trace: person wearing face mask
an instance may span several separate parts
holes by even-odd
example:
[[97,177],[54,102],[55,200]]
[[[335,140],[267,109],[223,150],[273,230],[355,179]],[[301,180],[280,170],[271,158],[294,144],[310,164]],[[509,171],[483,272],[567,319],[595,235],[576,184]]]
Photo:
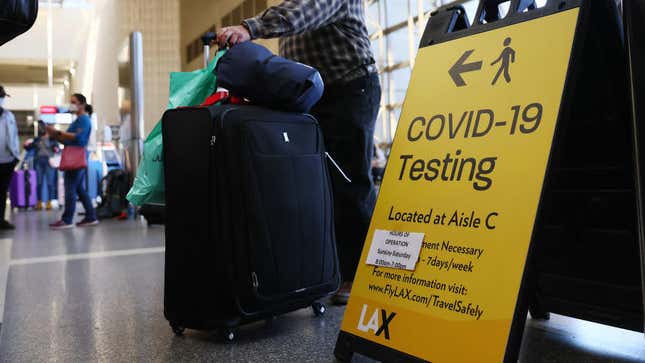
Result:
[[13,173],[15,167],[18,162],[19,154],[19,143],[18,132],[15,118],[12,112],[4,108],[5,99],[10,96],[5,92],[4,88],[0,85],[0,230],[11,230],[15,228],[12,224],[5,219],[7,193]]
[[[49,225],[53,229],[65,229],[74,227],[73,223],[76,206],[77,194],[81,201],[85,210],[85,218],[75,226],[82,227],[93,226],[99,223],[96,217],[96,212],[83,182],[86,173],[86,169],[79,169],[77,170],[65,170],[64,175],[65,199],[65,208],[61,220]],[[46,130],[52,139],[62,143],[67,146],[78,146],[86,148],[88,144],[91,132],[91,121],[92,107],[88,104],[85,96],[77,93],[72,96],[70,102],[70,111],[76,114],[77,118],[72,123],[66,131],[60,131],[51,126],[47,126]]]

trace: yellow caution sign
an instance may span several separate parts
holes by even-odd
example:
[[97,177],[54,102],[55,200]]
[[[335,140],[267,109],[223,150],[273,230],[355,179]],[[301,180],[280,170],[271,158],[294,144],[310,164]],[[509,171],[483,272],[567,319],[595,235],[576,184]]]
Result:
[[578,16],[578,8],[420,49],[399,123],[384,181],[373,217],[342,326],[342,331],[416,357],[433,362],[499,362],[503,360],[522,279],[561,102]]

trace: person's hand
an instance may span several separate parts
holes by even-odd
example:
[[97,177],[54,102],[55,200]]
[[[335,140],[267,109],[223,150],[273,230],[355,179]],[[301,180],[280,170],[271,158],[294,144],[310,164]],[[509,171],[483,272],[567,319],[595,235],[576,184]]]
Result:
[[50,125],[46,125],[48,126],[45,126],[46,133],[50,135],[50,136],[54,136],[57,130],[52,126]]
[[242,25],[234,26],[227,27],[220,29],[217,33],[217,42],[220,46],[233,45],[244,42],[249,41],[251,38],[249,31]]

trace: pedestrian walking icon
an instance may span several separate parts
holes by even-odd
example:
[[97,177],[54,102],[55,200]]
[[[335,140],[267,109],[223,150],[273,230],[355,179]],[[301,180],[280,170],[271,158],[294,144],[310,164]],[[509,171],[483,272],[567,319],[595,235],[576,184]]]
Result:
[[499,57],[495,61],[491,63],[491,66],[501,62],[500,67],[495,76],[491,84],[494,85],[496,84],[502,74],[504,74],[504,78],[508,84],[511,82],[510,68],[510,64],[515,62],[515,55],[516,53],[514,49],[510,47],[511,42],[512,38],[508,37],[503,41],[504,48]]

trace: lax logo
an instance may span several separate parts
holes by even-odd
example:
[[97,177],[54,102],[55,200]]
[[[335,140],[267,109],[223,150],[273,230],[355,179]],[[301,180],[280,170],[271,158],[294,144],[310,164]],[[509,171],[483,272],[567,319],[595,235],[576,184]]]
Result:
[[[364,304],[362,309],[360,318],[358,324],[357,329],[364,332],[374,331],[375,335],[379,336],[383,333],[386,340],[390,340],[389,329],[389,325],[393,319],[396,315],[395,311],[388,315],[386,309],[381,309],[375,308],[369,320],[366,324],[365,319],[368,309],[368,305]],[[380,311],[380,320],[379,317],[379,309]]]

